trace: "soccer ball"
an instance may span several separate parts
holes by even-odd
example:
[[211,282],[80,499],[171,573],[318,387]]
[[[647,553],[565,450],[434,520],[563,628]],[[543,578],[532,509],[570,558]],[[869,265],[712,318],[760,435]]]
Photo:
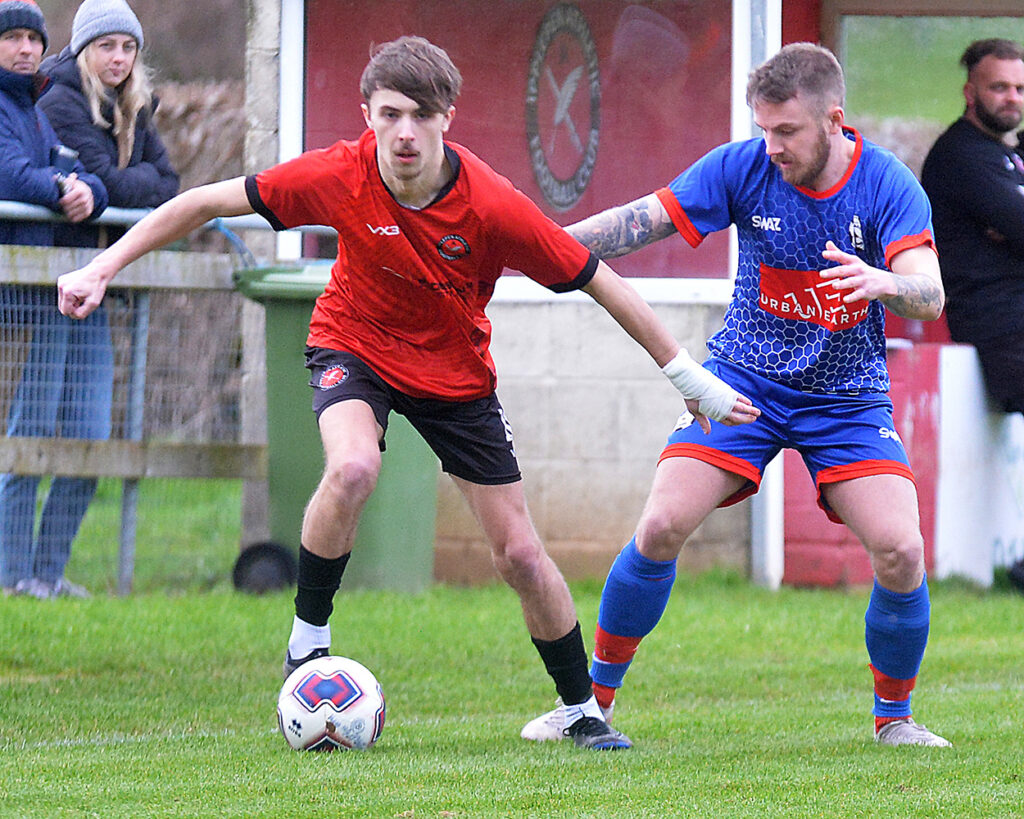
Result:
[[380,685],[373,673],[356,661],[341,656],[324,656],[303,664],[288,677],[279,694],[277,708],[279,728],[289,745],[296,750],[316,750],[327,751],[353,749],[364,750],[370,748],[381,735],[385,720],[385,699]]

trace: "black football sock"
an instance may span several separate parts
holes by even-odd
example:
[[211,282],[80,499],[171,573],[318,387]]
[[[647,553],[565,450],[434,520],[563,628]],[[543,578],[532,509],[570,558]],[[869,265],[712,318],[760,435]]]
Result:
[[295,597],[295,613],[298,618],[314,626],[326,626],[333,609],[333,597],[339,586],[351,553],[334,559],[321,557],[300,546],[298,566],[297,593]]
[[556,689],[563,702],[569,705],[583,703],[592,696],[591,679],[589,674],[587,657],[582,638],[580,624],[577,622],[573,629],[566,635],[554,641],[546,641],[535,638],[531,638],[540,655],[548,673],[554,681]]

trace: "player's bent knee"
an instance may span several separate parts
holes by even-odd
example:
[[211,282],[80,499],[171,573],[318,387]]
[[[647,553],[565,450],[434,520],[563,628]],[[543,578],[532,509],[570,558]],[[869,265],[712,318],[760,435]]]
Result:
[[374,490],[379,473],[379,464],[373,460],[353,458],[344,460],[328,466],[321,482],[321,488],[339,501],[350,501],[364,502]]
[[492,557],[495,567],[504,581],[514,589],[524,589],[536,584],[543,575],[545,564],[549,559],[538,541],[529,540],[504,543],[493,548]]
[[875,573],[887,588],[906,584],[910,578],[915,578],[923,572],[924,560],[923,540],[918,536],[871,550]]
[[692,527],[685,524],[675,516],[666,512],[646,510],[637,528],[637,543],[639,551],[643,556],[653,560],[672,560],[679,552],[692,531]]

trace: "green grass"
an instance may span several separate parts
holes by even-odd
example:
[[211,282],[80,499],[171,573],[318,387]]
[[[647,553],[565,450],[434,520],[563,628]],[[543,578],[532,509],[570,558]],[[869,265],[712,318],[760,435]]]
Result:
[[[203,590],[230,584],[230,573],[241,546],[241,480],[147,479],[140,482],[137,516],[134,590],[141,592]],[[95,592],[112,592],[117,589],[119,538],[121,519],[122,483],[114,479],[102,479],[74,544],[67,572],[68,577]]]
[[[308,817],[669,816],[1012,816],[1024,805],[1020,719],[1024,697],[1024,599],[1010,590],[981,592],[955,584],[933,584],[933,634],[914,700],[919,719],[953,740],[954,749],[879,748],[870,740],[870,675],[862,637],[866,592],[764,591],[730,575],[680,578],[664,620],[644,644],[618,703],[617,724],[637,742],[632,752],[586,753],[564,743],[537,746],[517,739],[524,720],[550,706],[554,693],[524,632],[514,595],[502,586],[471,590],[437,587],[415,597],[375,591],[340,594],[334,616],[335,650],[358,658],[378,674],[388,699],[388,719],[381,742],[367,753],[306,754],[291,752],[276,731],[274,708],[281,655],[291,618],[290,594],[254,598],[225,590],[42,602],[11,598],[0,605],[0,817],[239,816]],[[592,630],[599,593],[597,583],[573,586],[586,632]]]

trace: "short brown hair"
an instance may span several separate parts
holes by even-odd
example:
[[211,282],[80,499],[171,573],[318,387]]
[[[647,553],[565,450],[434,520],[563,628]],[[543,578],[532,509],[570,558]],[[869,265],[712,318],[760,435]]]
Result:
[[374,91],[384,89],[396,91],[412,99],[424,109],[433,113],[446,113],[461,90],[462,76],[444,50],[421,37],[405,36],[371,48],[371,58],[362,75],[360,82],[360,91],[367,104]]
[[960,59],[960,64],[967,70],[968,76],[975,66],[985,57],[991,55],[998,59],[1013,60],[1024,60],[1024,47],[1015,41],[999,38],[991,38],[973,41],[964,52]]
[[843,105],[845,97],[845,82],[841,65],[830,50],[805,41],[788,45],[752,71],[748,80],[746,95],[748,106],[764,102],[778,104],[785,102],[802,93],[824,112],[831,105]]

